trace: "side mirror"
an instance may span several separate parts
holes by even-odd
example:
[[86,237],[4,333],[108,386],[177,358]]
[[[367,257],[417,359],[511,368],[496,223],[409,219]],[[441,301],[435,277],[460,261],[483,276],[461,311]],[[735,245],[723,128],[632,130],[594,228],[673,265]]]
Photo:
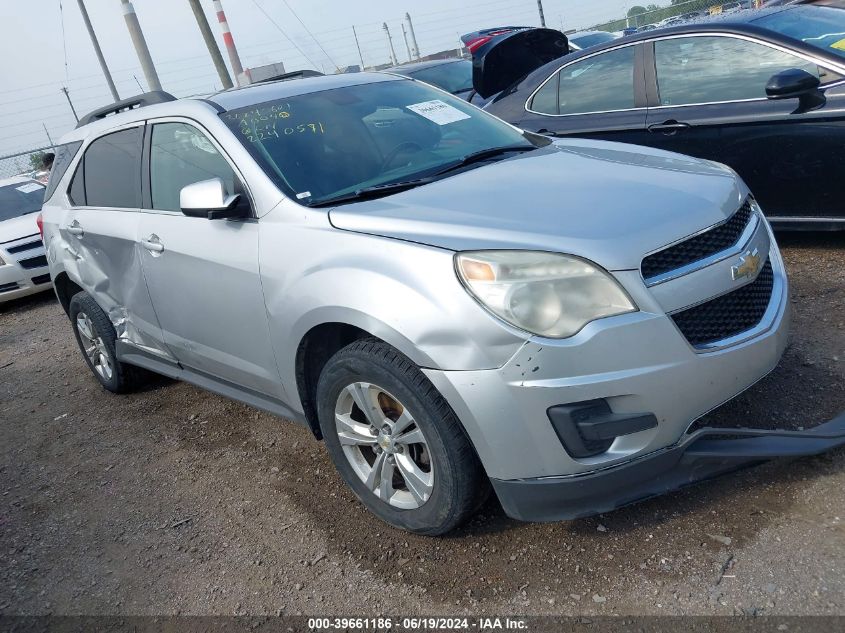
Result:
[[821,83],[819,78],[802,69],[795,68],[785,70],[771,77],[766,87],[767,97],[772,100],[778,100],[799,98],[799,112],[803,112],[823,106],[826,101],[823,93],[819,90]]
[[182,188],[180,192],[180,206],[184,215],[191,217],[205,217],[210,220],[221,219],[229,219],[245,217],[245,212],[243,206],[238,204],[241,198],[240,194],[229,195],[222,180],[218,177],[207,180],[193,183]]

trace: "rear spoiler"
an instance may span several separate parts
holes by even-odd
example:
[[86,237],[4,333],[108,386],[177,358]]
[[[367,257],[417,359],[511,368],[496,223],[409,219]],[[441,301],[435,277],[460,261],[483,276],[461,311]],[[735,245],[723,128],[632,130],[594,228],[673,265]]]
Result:
[[473,71],[473,87],[481,97],[488,98],[500,92],[531,72],[549,62],[568,54],[569,50],[568,38],[561,32],[554,29],[510,26],[483,30],[464,35],[461,39],[472,55]]

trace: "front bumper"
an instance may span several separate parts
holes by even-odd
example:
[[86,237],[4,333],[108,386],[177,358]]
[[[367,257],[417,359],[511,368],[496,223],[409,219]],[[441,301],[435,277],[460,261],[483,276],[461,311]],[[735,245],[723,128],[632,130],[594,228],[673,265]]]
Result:
[[0,244],[0,258],[4,263],[0,268],[0,303],[52,289],[52,285],[43,246],[40,237],[36,234]]
[[607,512],[640,500],[658,495],[735,470],[775,458],[815,455],[845,445],[845,411],[830,421],[807,431],[790,431],[747,429],[702,429],[690,435],[674,446],[617,466],[581,475],[515,480],[492,480],[495,491],[506,513],[513,518],[526,521],[547,521],[570,520]]
[[[795,439],[804,449],[781,443],[790,433],[771,432],[726,444],[713,444],[712,430],[688,435],[687,431],[697,419],[755,384],[776,367],[788,343],[790,312],[788,287],[783,262],[766,223],[759,222],[742,249],[768,253],[774,281],[764,317],[751,329],[712,344],[693,348],[669,315],[690,305],[699,297],[717,297],[737,259],[732,255],[659,286],[647,287],[638,271],[617,271],[613,273],[638,304],[640,311],[594,321],[573,337],[561,340],[531,339],[501,369],[473,371],[423,370],[460,418],[507,512],[516,518],[561,519],[598,513],[775,455],[813,452],[830,438],[813,437]],[[579,445],[566,430],[566,416],[586,407],[592,411],[590,420],[571,418],[569,423],[594,434],[600,447]],[[701,455],[704,447],[716,454]],[[749,455],[737,454],[748,447]]]

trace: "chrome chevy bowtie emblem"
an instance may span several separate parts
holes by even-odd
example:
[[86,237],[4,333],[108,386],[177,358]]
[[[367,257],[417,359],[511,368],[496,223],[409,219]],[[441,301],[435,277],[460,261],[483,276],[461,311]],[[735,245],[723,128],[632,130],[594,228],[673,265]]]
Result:
[[752,251],[746,251],[740,258],[737,264],[731,267],[732,280],[738,280],[745,277],[754,278],[760,269],[761,259],[756,248]]

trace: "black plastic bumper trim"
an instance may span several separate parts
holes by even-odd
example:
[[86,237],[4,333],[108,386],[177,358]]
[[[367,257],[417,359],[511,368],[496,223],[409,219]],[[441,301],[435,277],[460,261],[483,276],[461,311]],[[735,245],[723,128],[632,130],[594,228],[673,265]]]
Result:
[[674,446],[640,458],[601,470],[580,475],[513,480],[491,480],[506,514],[515,519],[535,522],[569,520],[591,516],[609,511],[738,469],[776,458],[816,455],[845,445],[845,410],[828,422],[806,431],[789,431],[754,429],[701,429]]
[[584,458],[594,456],[607,451],[617,437],[628,435],[656,427],[659,423],[653,413],[639,413],[621,414],[613,413],[607,401],[603,399],[593,400],[553,406],[548,409],[547,414],[555,431],[568,454],[575,458]]

